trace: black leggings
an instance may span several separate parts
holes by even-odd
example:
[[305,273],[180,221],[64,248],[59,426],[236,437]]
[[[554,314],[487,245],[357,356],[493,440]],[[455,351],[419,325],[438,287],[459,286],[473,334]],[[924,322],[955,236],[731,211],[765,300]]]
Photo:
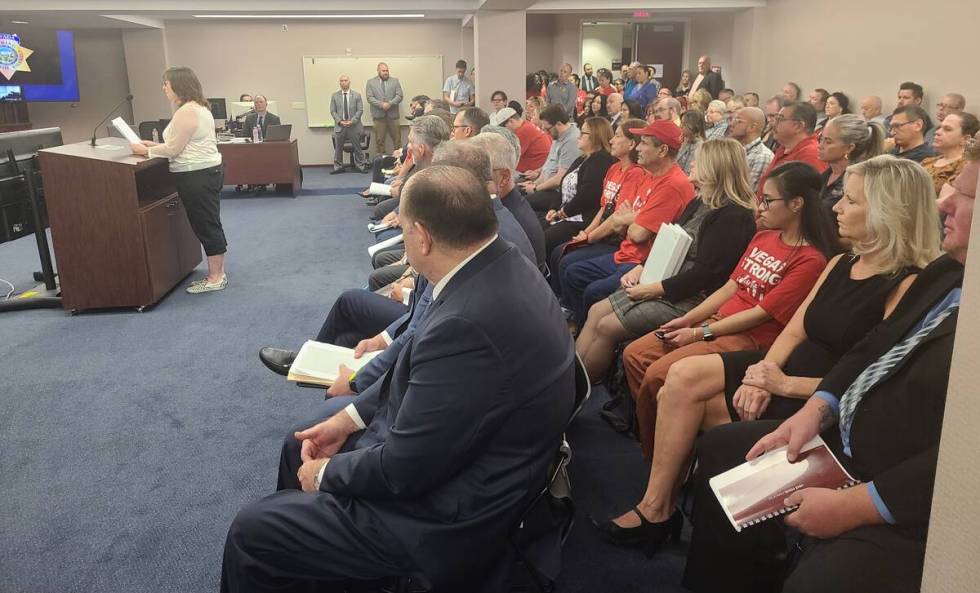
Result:
[[223,185],[223,168],[221,164],[210,168],[186,172],[174,173],[176,189],[187,213],[188,219],[195,234],[201,243],[207,256],[223,255],[228,248],[220,218],[220,203],[219,194]]

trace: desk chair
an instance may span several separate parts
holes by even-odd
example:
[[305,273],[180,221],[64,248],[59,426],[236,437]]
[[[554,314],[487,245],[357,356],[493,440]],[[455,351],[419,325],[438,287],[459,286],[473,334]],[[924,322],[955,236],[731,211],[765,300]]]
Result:
[[[348,140],[343,145],[342,152],[349,155],[349,164],[345,165],[345,167],[352,168],[355,166],[353,154],[354,150],[352,143]],[[368,133],[362,133],[360,137],[360,147],[365,157],[367,161],[371,137]],[[332,135],[332,144],[335,151],[336,149],[336,137]]]

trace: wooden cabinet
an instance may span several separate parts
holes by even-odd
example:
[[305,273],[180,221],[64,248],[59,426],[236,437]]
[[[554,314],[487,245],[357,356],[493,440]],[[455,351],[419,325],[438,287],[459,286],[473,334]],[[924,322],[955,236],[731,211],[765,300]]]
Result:
[[100,146],[92,147],[86,142],[39,151],[54,251],[58,266],[64,307],[71,310],[123,307],[143,307],[156,303],[194,269],[201,261],[201,248],[192,232],[165,159],[147,159],[132,155],[124,139],[99,139]]

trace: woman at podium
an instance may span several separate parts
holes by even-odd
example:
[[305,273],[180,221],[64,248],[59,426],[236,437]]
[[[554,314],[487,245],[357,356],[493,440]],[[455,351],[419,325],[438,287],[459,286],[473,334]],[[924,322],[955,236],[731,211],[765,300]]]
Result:
[[220,219],[219,193],[223,185],[222,159],[216,144],[215,124],[199,80],[193,71],[186,67],[170,67],[163,74],[163,91],[169,101],[177,107],[170,122],[163,132],[162,143],[146,141],[131,146],[135,154],[169,159],[169,169],[173,174],[178,194],[184,205],[191,227],[202,245],[207,256],[208,276],[193,282],[186,289],[187,293],[195,294],[223,290],[228,283],[224,270],[224,262],[227,244]]

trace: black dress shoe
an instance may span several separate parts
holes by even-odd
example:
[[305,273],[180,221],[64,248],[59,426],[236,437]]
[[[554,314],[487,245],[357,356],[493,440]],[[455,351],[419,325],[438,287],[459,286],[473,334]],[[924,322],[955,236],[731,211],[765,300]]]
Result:
[[260,350],[260,359],[267,368],[280,375],[287,376],[291,365],[296,357],[297,353],[293,351],[282,349],[269,347],[265,347]]
[[339,173],[344,173],[346,169],[343,167],[334,166],[334,167],[330,173],[332,175],[341,174]]
[[683,517],[679,511],[675,511],[671,517],[666,521],[655,523],[648,521],[642,514],[636,506],[632,510],[637,514],[641,522],[639,526],[631,528],[625,528],[616,524],[611,520],[601,521],[589,516],[589,520],[601,533],[606,541],[622,547],[642,548],[647,557],[651,557],[665,544],[672,540],[678,542],[683,524]]

